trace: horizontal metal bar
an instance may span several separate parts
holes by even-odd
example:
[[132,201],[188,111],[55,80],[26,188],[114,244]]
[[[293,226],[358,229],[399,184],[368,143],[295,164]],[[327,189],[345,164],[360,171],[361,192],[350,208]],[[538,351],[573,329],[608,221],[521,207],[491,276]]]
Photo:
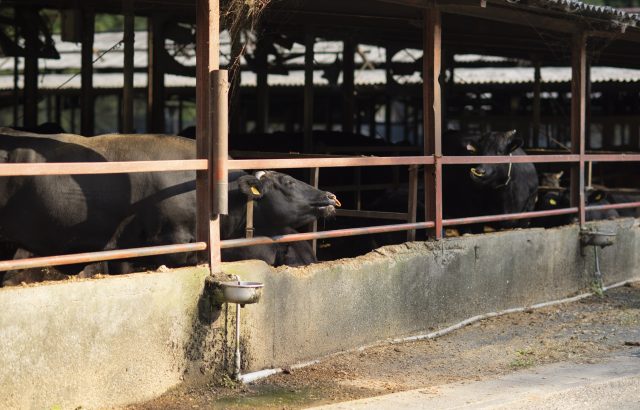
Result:
[[619,154],[586,154],[584,157],[585,161],[598,162],[640,162],[640,154],[626,154],[623,153]]
[[225,240],[221,241],[221,249],[264,244],[281,243],[341,237],[392,232],[419,229],[429,229],[435,226],[434,222],[418,222],[416,223],[410,223],[358,228],[354,228],[324,231],[283,235],[279,235],[272,237],[262,237],[246,238]]
[[134,248],[122,250],[113,250],[53,256],[20,259],[5,261],[0,261],[0,271],[64,265],[130,258],[176,253],[193,252],[205,250],[207,246],[205,242],[197,242],[193,243],[146,247]]
[[441,160],[442,164],[448,165],[455,164],[480,164],[503,163],[548,163],[579,162],[579,155],[568,154],[566,155],[525,155],[503,156],[442,156]]
[[359,190],[360,191],[373,191],[386,190],[392,188],[406,187],[406,183],[395,184],[391,182],[387,183],[381,184],[369,184],[357,185],[353,184],[349,185],[325,186],[321,184],[319,185],[322,189],[333,193],[349,191],[348,192]]
[[620,209],[633,208],[640,207],[640,202],[628,202],[626,203],[611,204],[603,205],[596,205],[588,206],[586,207],[586,211],[608,210],[611,209]]
[[142,161],[110,162],[34,163],[4,163],[0,164],[0,176],[32,176],[55,175],[94,174],[105,174],[147,172],[181,171],[200,170],[207,170],[207,160],[193,159],[191,160]]
[[579,208],[575,207],[567,208],[554,210],[538,211],[507,214],[499,215],[481,216],[443,220],[443,226],[463,225],[477,223],[502,221],[542,217],[577,213]]
[[389,212],[379,211],[360,210],[342,209],[336,209],[336,215],[339,216],[361,218],[383,219],[394,220],[402,220],[406,221],[408,218],[408,213]]
[[265,169],[311,168],[316,167],[351,167],[374,166],[407,165],[422,165],[434,163],[434,158],[430,156],[406,156],[402,157],[354,157],[332,158],[310,158],[266,159],[254,159],[228,160],[228,170]]
[[414,152],[418,153],[422,152],[422,148],[409,146],[341,146],[329,146],[325,147],[317,147],[317,149],[322,151],[330,153],[353,152],[363,153],[386,152],[392,153],[407,152]]

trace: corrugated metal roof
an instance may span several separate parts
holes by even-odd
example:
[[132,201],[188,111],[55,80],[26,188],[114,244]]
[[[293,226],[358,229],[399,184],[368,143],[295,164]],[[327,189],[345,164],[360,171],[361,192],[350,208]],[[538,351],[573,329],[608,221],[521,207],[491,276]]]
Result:
[[[527,0],[522,2],[523,5],[535,5],[560,11],[570,14],[578,14],[587,17],[604,18],[616,21],[633,26],[640,26],[640,14],[635,13],[631,13],[627,11],[609,6],[589,4],[580,1],[570,0]],[[521,0],[504,0],[512,4],[519,4]]]

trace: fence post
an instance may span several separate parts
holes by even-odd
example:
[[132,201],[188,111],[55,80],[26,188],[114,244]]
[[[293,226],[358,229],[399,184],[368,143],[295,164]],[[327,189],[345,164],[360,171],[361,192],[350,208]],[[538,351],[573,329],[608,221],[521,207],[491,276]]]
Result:
[[585,162],[584,158],[585,152],[585,130],[586,116],[587,64],[586,35],[582,30],[573,35],[572,44],[572,75],[571,90],[572,94],[571,107],[571,146],[572,154],[579,154],[579,164],[573,164],[571,168],[571,207],[579,206],[579,214],[580,228],[584,227],[586,219],[585,204]]
[[[218,91],[220,91],[220,83],[228,81],[224,75],[219,77],[219,33],[220,29],[219,16],[219,0],[197,0],[196,7],[196,78],[198,86],[196,88],[196,126],[197,136],[196,140],[197,158],[202,159],[208,159],[208,169],[196,172],[196,194],[197,198],[196,241],[207,243],[207,250],[200,253],[199,258],[200,263],[208,263],[212,272],[219,270],[221,258],[220,251],[220,237],[219,216],[213,213],[212,195],[210,193],[215,180],[218,191],[226,180],[226,155],[222,164],[214,162],[218,159],[211,154],[217,149],[219,159],[220,152],[226,149],[226,135],[223,130],[227,128],[227,117],[222,118],[223,124],[216,127],[215,135],[217,147],[213,140],[214,135],[210,122],[212,117],[218,117],[224,112],[226,113],[227,107],[210,107],[220,103],[221,95],[216,96],[212,101],[211,88],[211,82],[217,80]],[[216,198],[222,198],[216,194]],[[222,93],[226,95],[226,90]]]
[[431,7],[424,10],[423,17],[423,116],[424,156],[434,156],[435,162],[433,167],[424,166],[425,186],[425,221],[435,221],[435,238],[439,240],[442,236],[442,166],[440,159],[442,154],[441,141],[442,124],[441,93],[439,80],[441,67],[441,13],[437,7]]

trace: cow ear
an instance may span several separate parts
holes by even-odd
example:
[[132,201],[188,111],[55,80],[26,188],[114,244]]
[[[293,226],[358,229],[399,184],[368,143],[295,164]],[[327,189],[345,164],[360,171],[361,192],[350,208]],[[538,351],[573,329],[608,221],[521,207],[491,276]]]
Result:
[[502,134],[502,138],[506,143],[506,153],[510,154],[512,153],[523,145],[524,141],[520,138],[515,137],[517,132],[514,128],[514,130],[507,131]]
[[259,199],[263,197],[264,193],[264,188],[262,183],[259,179],[252,175],[244,175],[238,179],[238,185],[242,193],[244,193],[248,198],[253,199]]
[[601,190],[596,190],[591,192],[588,196],[588,203],[596,203],[606,199],[606,192],[605,192]]

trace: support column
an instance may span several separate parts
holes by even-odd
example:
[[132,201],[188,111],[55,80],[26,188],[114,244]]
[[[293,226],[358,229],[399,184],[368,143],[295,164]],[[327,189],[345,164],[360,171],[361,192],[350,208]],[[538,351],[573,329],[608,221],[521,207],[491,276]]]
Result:
[[264,43],[265,39],[258,43],[256,51],[257,79],[257,108],[256,131],[258,133],[265,133],[268,129],[269,106],[268,85],[268,64],[267,60],[268,54]]
[[164,37],[162,32],[162,28],[165,18],[154,14],[149,18],[148,43],[148,131],[154,133],[163,133],[165,129],[164,108],[164,73],[162,61],[162,51],[164,48]]
[[[209,263],[213,273],[219,271],[221,258],[220,249],[220,233],[219,216],[215,212],[224,213],[226,204],[227,152],[227,128],[226,85],[228,81],[226,73],[219,70],[219,37],[220,25],[219,0],[196,0],[196,51],[197,55],[196,72],[197,77],[196,98],[196,140],[197,158],[209,159],[208,170],[196,172],[197,213],[196,240],[206,242],[208,246],[207,250],[200,253],[199,257],[200,263]],[[211,90],[217,90],[212,96]],[[219,121],[213,126],[212,121]]]
[[[37,26],[24,14],[22,14],[22,22],[24,30],[25,40],[24,78],[23,109],[23,125],[26,127],[36,127],[38,120],[38,41]],[[37,13],[37,10],[32,12]]]
[[539,58],[534,58],[534,83],[533,108],[532,106],[533,116],[532,147],[539,147],[539,140],[541,121],[541,66]]
[[586,82],[587,76],[587,65],[586,36],[583,31],[573,35],[572,44],[572,75],[571,90],[572,94],[571,109],[571,146],[572,154],[576,154],[580,155],[580,160],[578,164],[573,164],[571,170],[571,207],[578,206],[580,226],[584,227],[586,218],[585,207],[585,164],[584,160],[585,146],[586,102],[586,96],[587,86]]
[[94,104],[93,79],[93,49],[95,26],[95,14],[93,10],[88,8],[83,11],[82,28],[81,63],[81,96],[80,100],[81,104],[81,127],[81,134],[85,136],[92,136],[94,133],[94,119],[95,115]]
[[305,34],[305,61],[304,94],[304,117],[303,122],[304,130],[304,153],[311,153],[313,144],[312,137],[313,129],[314,97],[314,86],[313,82],[314,64],[314,49],[315,37],[312,31],[308,30]]
[[344,40],[343,55],[343,83],[342,85],[344,105],[342,121],[342,132],[353,133],[355,105],[354,96],[355,91],[354,80],[355,62],[354,64],[355,46],[354,41],[350,38]]
[[124,45],[123,89],[122,100],[122,113],[121,111],[122,124],[121,133],[133,133],[134,113],[133,101],[134,99],[134,19],[134,0],[123,0],[124,24],[124,35],[123,39]]
[[230,125],[231,134],[240,134],[245,132],[242,120],[241,91],[241,71],[240,56],[243,50],[241,36],[239,30],[236,34],[237,38],[231,38],[231,52],[229,69],[230,91],[230,108]]
[[442,236],[442,167],[440,160],[442,153],[441,142],[442,126],[441,121],[442,117],[441,94],[439,79],[441,67],[441,14],[439,8],[433,7],[424,10],[423,17],[423,114],[424,150],[424,156],[434,156],[435,160],[434,166],[424,166],[425,190],[425,215],[426,221],[435,221],[435,238],[439,240]]

